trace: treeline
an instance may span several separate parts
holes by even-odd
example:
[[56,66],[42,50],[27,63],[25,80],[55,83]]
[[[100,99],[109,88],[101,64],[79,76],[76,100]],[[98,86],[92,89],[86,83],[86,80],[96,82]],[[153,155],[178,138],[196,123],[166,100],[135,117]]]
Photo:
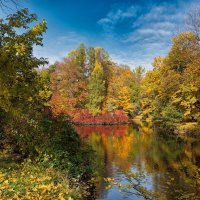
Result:
[[200,117],[200,58],[200,48],[199,37],[192,32],[182,32],[172,38],[172,45],[170,50],[166,57],[157,56],[154,60],[153,65],[153,69],[145,73],[144,67],[137,67],[132,71],[127,65],[119,65],[111,61],[107,52],[102,48],[86,47],[83,43],[76,49],[70,52],[62,61],[50,66],[49,71],[52,95],[49,104],[52,109],[54,114],[66,113],[74,123],[93,123],[98,124],[109,123],[107,124],[126,122],[131,118],[137,115],[141,115],[143,120],[150,121],[157,124],[163,124],[168,127],[173,128],[174,123],[185,122],[194,122],[199,123]]
[[[57,62],[49,68],[50,71],[52,95],[50,102],[50,106],[55,114],[64,113],[70,116],[72,120],[78,122],[77,118],[81,124],[85,122],[90,123],[110,123],[114,122],[118,123],[127,121],[127,114],[131,116],[138,112],[140,107],[139,94],[140,82],[144,73],[144,69],[141,67],[137,67],[133,72],[127,65],[117,65],[116,63],[112,62],[107,52],[103,48],[99,47],[94,48],[92,47],[87,47],[82,43],[78,48],[70,52],[61,62]],[[108,113],[113,113],[109,117]],[[87,121],[89,117],[91,121]]]
[[62,62],[57,62],[49,68],[52,96],[49,103],[52,109],[54,114],[64,113],[70,116],[71,120],[77,123],[114,123],[127,122],[127,116],[133,117],[139,114],[145,120],[167,125],[171,126],[175,123],[182,122],[199,122],[200,114],[200,50],[199,37],[192,32],[183,32],[172,38],[172,46],[166,57],[157,56],[154,60],[153,65],[153,69],[145,73],[144,67],[136,67],[133,71],[126,65],[118,65],[111,60],[107,52],[102,48],[86,47],[83,43],[76,49],[70,52]]

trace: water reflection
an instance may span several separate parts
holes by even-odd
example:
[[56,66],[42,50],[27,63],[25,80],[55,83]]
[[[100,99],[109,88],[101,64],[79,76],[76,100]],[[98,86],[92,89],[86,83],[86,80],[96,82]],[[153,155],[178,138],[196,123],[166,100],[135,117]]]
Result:
[[[130,170],[137,171],[144,171],[147,177],[146,187],[162,194],[163,198],[168,199],[176,199],[180,198],[191,199],[200,199],[200,192],[199,188],[200,184],[200,179],[198,176],[200,164],[200,142],[192,139],[178,140],[159,136],[153,133],[153,131],[146,126],[142,127],[122,125],[124,126],[77,126],[76,129],[84,140],[89,143],[96,152],[97,158],[97,170],[101,177],[113,177],[125,182],[126,178],[125,172]],[[102,179],[97,187],[97,194],[96,199],[121,199],[125,198],[123,194],[119,193],[117,188],[113,188],[109,190],[105,189],[106,184]],[[136,196],[129,196],[125,199],[142,199]],[[186,196],[189,194],[193,194],[190,196]]]

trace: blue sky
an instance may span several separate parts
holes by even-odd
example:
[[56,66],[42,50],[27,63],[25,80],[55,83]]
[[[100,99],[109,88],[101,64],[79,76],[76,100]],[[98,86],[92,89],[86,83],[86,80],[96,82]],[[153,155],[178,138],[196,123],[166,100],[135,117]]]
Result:
[[35,48],[35,55],[40,56],[47,57],[51,63],[62,59],[71,50],[77,47],[82,42],[89,46],[100,46],[106,49],[109,53],[113,61],[118,63],[127,64],[132,68],[139,65],[143,66],[148,69],[150,68],[154,57],[160,55],[165,55],[169,49],[171,44],[171,37],[178,29],[183,27],[184,18],[187,12],[200,1],[194,0],[161,1],[155,0],[141,1],[143,0],[56,0],[27,0],[24,6],[29,8],[31,12],[36,12],[41,19],[45,18],[48,23],[48,28],[44,41],[44,48]]

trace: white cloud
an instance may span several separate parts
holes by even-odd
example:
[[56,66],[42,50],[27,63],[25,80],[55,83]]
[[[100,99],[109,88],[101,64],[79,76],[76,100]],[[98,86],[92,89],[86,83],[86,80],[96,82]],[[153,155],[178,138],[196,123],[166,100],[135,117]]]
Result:
[[150,68],[154,58],[159,55],[165,56],[170,47],[171,42],[171,38],[178,24],[182,24],[184,16],[184,10],[182,6],[178,8],[172,4],[163,3],[158,6],[153,6],[148,10],[143,10],[143,13],[139,12],[142,8],[135,6],[131,6],[122,12],[122,9],[120,8],[114,11],[112,9],[106,16],[106,17],[101,19],[97,24],[101,24],[104,29],[105,33],[108,32],[107,35],[111,39],[110,35],[113,34],[116,38],[115,26],[120,22],[125,19],[125,11],[129,11],[133,8],[132,14],[130,18],[128,18],[130,23],[132,20],[132,26],[127,27],[127,32],[122,35],[118,35],[118,42],[121,47],[115,50],[111,50],[111,54],[114,60],[121,63],[128,64],[132,67],[139,65],[143,65],[145,67]]
[[142,28],[138,30],[138,33],[145,36],[146,35],[151,36],[149,35],[164,36],[168,36],[172,33],[170,31],[162,29],[157,29],[159,30],[152,28]]
[[113,9],[110,11],[108,13],[105,18],[100,19],[97,23],[102,26],[104,30],[108,32],[112,30],[116,24],[123,21],[123,20],[136,17],[139,9],[141,8],[134,6],[133,5],[129,7],[124,9],[122,8],[117,9]]
[[[151,64],[155,56],[161,55],[165,56],[170,47],[172,34],[174,33],[178,25],[179,25],[183,22],[186,9],[189,9],[189,4],[182,4],[178,5],[165,3],[162,3],[157,6],[147,7],[145,8],[134,5],[128,7],[123,5],[123,6],[114,7],[103,17],[96,23],[103,28],[103,33],[99,33],[93,44],[94,46],[98,45],[104,47],[110,54],[113,61],[118,63],[127,64],[132,68],[136,66],[141,65],[147,68],[151,68]],[[92,44],[92,38],[86,38],[86,36],[78,34],[77,32],[70,31],[55,38],[49,38],[44,48],[39,48],[34,51],[36,55],[49,58],[51,64],[58,60],[62,59],[70,51],[78,46],[82,42],[87,45],[88,43]],[[119,30],[120,25],[123,25],[123,31]]]

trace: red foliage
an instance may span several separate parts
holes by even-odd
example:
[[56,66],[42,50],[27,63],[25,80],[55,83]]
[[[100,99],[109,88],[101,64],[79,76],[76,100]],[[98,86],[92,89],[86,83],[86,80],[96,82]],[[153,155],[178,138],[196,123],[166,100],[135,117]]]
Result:
[[120,124],[127,123],[129,119],[126,113],[122,110],[117,110],[111,113],[104,113],[100,115],[94,116],[86,109],[77,109],[73,114],[71,118],[72,122],[76,124],[112,124]]

